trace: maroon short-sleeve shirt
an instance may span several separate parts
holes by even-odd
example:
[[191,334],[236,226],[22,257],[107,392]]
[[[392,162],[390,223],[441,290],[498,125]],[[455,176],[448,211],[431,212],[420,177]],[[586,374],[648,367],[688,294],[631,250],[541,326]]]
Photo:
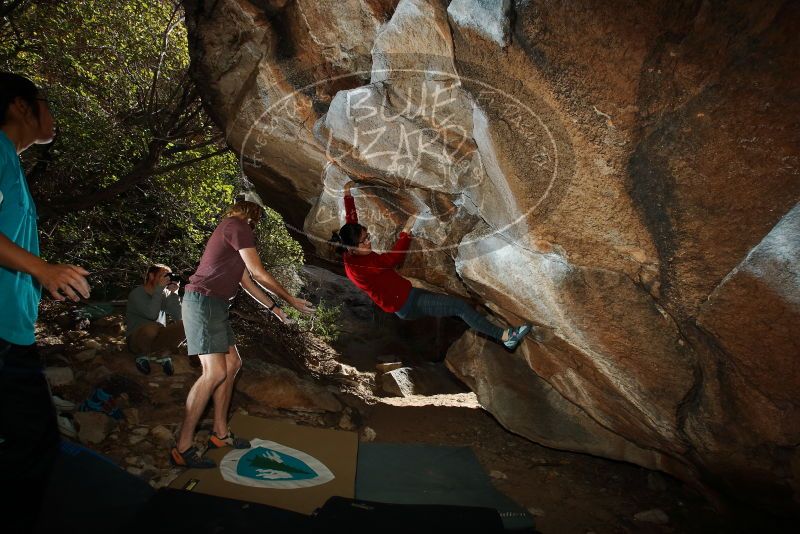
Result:
[[197,270],[189,279],[189,283],[186,287],[186,291],[198,293],[209,296],[226,299],[232,299],[236,294],[246,266],[239,252],[242,249],[255,247],[255,239],[253,231],[247,223],[238,217],[228,217],[222,220],[209,239]]

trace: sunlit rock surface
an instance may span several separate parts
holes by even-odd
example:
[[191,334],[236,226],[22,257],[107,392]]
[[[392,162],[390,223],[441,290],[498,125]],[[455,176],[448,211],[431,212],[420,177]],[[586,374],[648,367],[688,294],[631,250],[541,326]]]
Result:
[[678,4],[661,0],[638,3],[598,3],[461,0],[347,0],[342,2],[227,0],[204,2],[185,0],[194,72],[210,111],[265,198],[327,258],[329,235],[345,221],[340,194],[346,181],[356,180],[356,205],[377,249],[387,249],[410,213],[420,213],[411,254],[400,271],[418,285],[473,299],[501,322],[529,321],[554,333],[546,342],[529,339],[513,354],[469,333],[450,349],[447,363],[479,396],[483,405],[511,430],[547,445],[620,459],[663,470],[712,490],[741,495],[780,512],[800,506],[800,274],[800,72],[796,69],[800,4],[787,1]]

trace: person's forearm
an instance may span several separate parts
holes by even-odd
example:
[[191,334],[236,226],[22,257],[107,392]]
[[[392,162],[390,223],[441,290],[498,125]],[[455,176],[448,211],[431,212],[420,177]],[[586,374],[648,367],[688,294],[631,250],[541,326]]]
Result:
[[38,281],[40,285],[50,293],[54,299],[60,301],[68,298],[76,302],[82,297],[89,298],[90,292],[90,287],[85,277],[89,275],[88,271],[80,267],[67,264],[51,264],[25,250],[14,243],[5,235],[0,232],[0,266],[15,271],[30,274]]
[[355,204],[354,199],[348,191],[345,195],[344,200],[346,216],[346,223],[351,224],[356,224],[359,222],[356,208]]
[[246,269],[243,277],[240,282],[244,284],[248,284],[247,276],[250,275],[254,281],[259,283],[267,289],[293,305],[294,297],[286,291],[280,283],[266,271],[259,257],[255,248],[240,249],[240,253],[246,265]]
[[274,308],[277,304],[274,298],[261,288],[256,282],[249,280],[249,283],[242,283],[243,289],[255,300],[267,308]]
[[251,274],[255,282],[264,286],[268,290],[274,293],[285,301],[291,301],[293,297],[275,278],[266,271]]
[[405,259],[411,241],[411,237],[407,232],[402,232],[391,251],[388,252],[379,256],[380,260],[388,267],[395,267],[400,265]]
[[0,232],[0,266],[12,270],[26,273],[36,277],[43,266],[47,263],[37,256],[18,246],[5,235]]

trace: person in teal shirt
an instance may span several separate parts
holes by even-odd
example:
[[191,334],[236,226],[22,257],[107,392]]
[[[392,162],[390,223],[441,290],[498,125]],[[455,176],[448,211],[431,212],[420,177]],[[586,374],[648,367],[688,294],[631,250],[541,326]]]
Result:
[[88,298],[90,289],[85,277],[90,274],[79,266],[48,263],[40,258],[37,230],[37,213],[18,156],[33,144],[45,144],[51,142],[55,134],[54,121],[47,101],[33,82],[16,74],[0,72],[0,472],[13,491],[4,499],[8,509],[15,511],[4,519],[4,527],[11,532],[33,531],[48,477],[58,450],[59,438],[54,407],[36,347],[34,333],[42,287],[58,300]]

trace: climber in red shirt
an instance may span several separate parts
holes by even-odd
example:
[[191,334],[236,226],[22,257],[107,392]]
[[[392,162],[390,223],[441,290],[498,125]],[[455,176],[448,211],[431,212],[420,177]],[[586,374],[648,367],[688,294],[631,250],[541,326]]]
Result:
[[438,317],[449,316],[460,316],[471,328],[501,342],[506,348],[514,350],[531,329],[530,323],[504,329],[493,324],[466,302],[459,298],[412,287],[410,281],[399,275],[395,270],[404,260],[412,238],[411,231],[417,216],[413,214],[406,223],[391,251],[381,254],[373,252],[371,246],[371,237],[366,227],[359,224],[354,199],[351,194],[352,180],[345,187],[346,224],[332,236],[331,243],[343,257],[347,277],[382,309],[395,314],[402,319],[411,320],[426,316]]

